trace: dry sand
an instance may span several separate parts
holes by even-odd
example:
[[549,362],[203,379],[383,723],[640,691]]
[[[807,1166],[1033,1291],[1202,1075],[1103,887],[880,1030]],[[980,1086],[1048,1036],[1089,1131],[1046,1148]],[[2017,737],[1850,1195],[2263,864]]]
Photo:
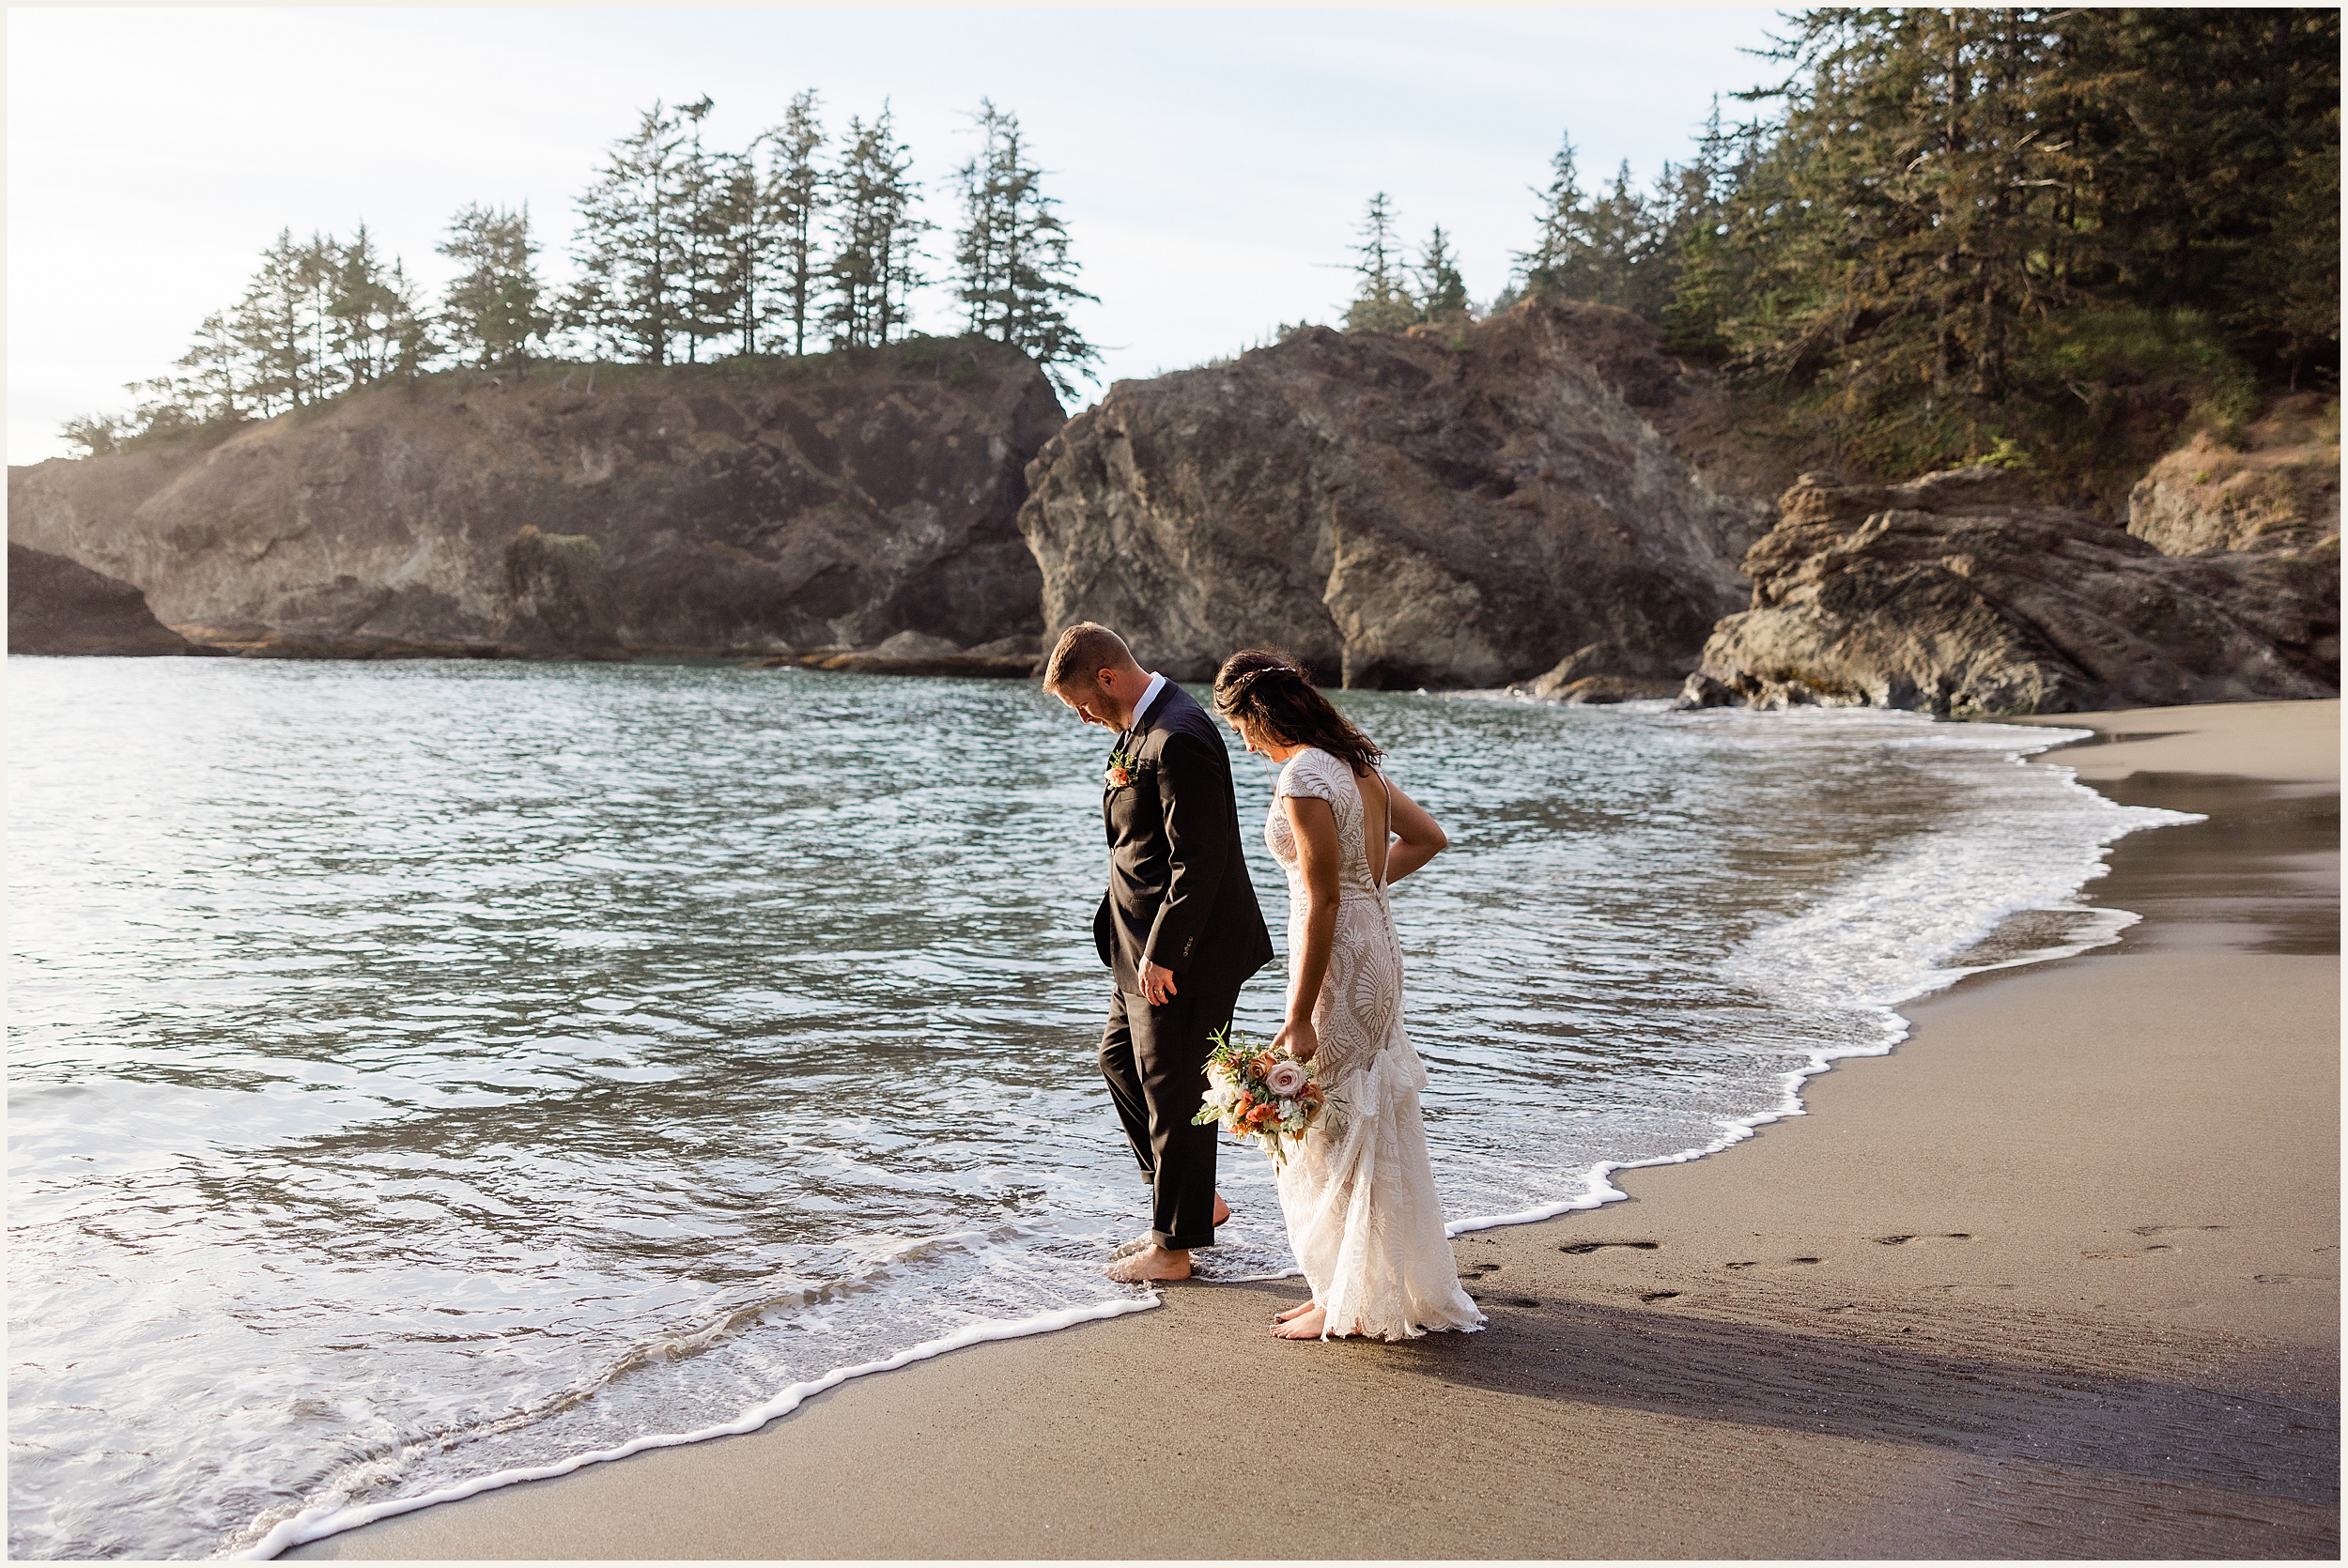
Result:
[[2117,945],[2052,964],[1978,976],[1910,1008],[1917,1033],[1892,1056],[1849,1061],[1807,1086],[1808,1112],[1703,1161],[1621,1174],[1630,1200],[1564,1220],[1460,1238],[1457,1253],[1491,1318],[1489,1332],[1396,1345],[1274,1343],[1263,1324],[1301,1285],[1174,1287],[1161,1310],[1040,1338],[989,1345],[846,1386],[755,1435],[646,1455],[389,1520],[291,1553],[355,1558],[1017,1557],[2338,1556],[2339,1475],[2338,703],[2143,711],[2077,720],[2116,738],[2062,755],[2119,797],[2211,813],[2211,822],[2131,835],[2094,896],[2148,916]]

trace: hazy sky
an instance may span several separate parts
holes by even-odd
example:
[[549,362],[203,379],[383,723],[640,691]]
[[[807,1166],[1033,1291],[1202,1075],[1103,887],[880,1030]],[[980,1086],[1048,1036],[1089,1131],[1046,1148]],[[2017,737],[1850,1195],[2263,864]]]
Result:
[[[1079,324],[1104,350],[1104,378],[1146,376],[1237,350],[1290,320],[1333,320],[1350,292],[1343,268],[1365,198],[1386,190],[1413,245],[1438,221],[1456,235],[1471,293],[1488,299],[1529,238],[1534,186],[1568,131],[1590,185],[1627,157],[1643,180],[1687,152],[1713,95],[1753,86],[1770,68],[1742,51],[1762,43],[1776,13],[1759,8],[1358,9],[774,8],[12,8],[8,15],[8,461],[61,454],[56,426],[70,415],[127,407],[122,383],[163,372],[204,315],[239,298],[263,247],[282,226],[344,234],[362,220],[436,295],[449,267],[432,249],[462,203],[530,204],[550,279],[566,278],[574,201],[604,147],[651,101],[715,98],[704,140],[736,146],[779,118],[795,90],[817,88],[831,125],[891,100],[941,232],[953,222],[947,177],[973,146],[966,115],[983,95],[1018,114],[1071,228],[1086,287],[1101,297]],[[951,331],[953,314],[940,296],[917,307],[916,327]]]

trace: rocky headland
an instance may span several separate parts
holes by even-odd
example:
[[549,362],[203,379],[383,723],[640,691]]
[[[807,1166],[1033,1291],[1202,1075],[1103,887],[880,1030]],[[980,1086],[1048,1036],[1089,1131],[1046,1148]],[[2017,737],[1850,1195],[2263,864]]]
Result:
[[1092,619],[1120,627],[1167,673],[1200,679],[1234,648],[1265,641],[1284,645],[1332,684],[1371,687],[1495,686],[1537,676],[1572,656],[1590,677],[1674,681],[1691,668],[1713,623],[1747,598],[1738,559],[1771,520],[1766,496],[1744,465],[1707,461],[1727,418],[1708,382],[1668,358],[1638,318],[1605,307],[1529,303],[1484,322],[1395,334],[1305,329],[1226,362],[1117,385],[1043,448],[1018,521],[1042,570],[1045,625]]
[[1747,555],[1752,607],[1721,622],[1681,699],[1683,706],[1865,704],[1975,716],[2338,695],[2340,649],[2339,533],[2299,547],[2164,554],[2137,534],[2074,511],[2035,503],[2018,476],[1978,466],[1892,486],[1847,483],[1829,473],[1807,473],[1781,498],[1779,524]]
[[1048,381],[1023,355],[980,344],[920,340],[882,351],[701,367],[540,367],[519,379],[463,371],[370,391],[238,430],[224,441],[9,469],[9,538],[137,585],[160,620],[199,642],[242,653],[622,657],[641,653],[781,653],[870,649],[907,631],[960,651],[1032,655],[1041,616],[1041,576],[1014,524],[1027,462],[1065,420]]
[[1027,359],[983,344],[920,339],[885,351],[693,367],[543,367],[516,381],[470,371],[364,392],[197,444],[9,469],[10,540],[48,555],[11,571],[11,646],[19,651],[226,652],[267,656],[747,657],[765,665],[886,674],[1027,675],[1055,632],[1080,618],[1116,624],[1156,669],[1199,680],[1236,647],[1274,642],[1350,687],[1502,687],[1568,703],[1679,697],[1683,704],[1875,703],[1964,716],[2338,693],[2340,455],[2330,404],[2285,398],[2247,428],[2192,437],[2136,484],[2124,524],[2035,500],[2023,475],[1978,467],[1892,485],[1836,476],[1751,397],[1662,352],[1652,328],[1608,307],[1528,301],[1496,317],[1394,333],[1302,329],[1228,361],[1119,384],[1072,422]]

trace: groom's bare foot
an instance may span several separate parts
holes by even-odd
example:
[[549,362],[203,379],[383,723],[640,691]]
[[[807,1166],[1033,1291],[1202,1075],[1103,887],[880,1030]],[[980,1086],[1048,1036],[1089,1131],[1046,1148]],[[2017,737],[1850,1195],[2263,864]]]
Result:
[[1111,1264],[1104,1270],[1108,1278],[1122,1283],[1178,1282],[1191,1277],[1192,1268],[1189,1252],[1171,1250],[1153,1244]]
[[1227,1222],[1230,1218],[1231,1210],[1218,1190],[1214,1195],[1213,1218],[1212,1222],[1213,1225],[1219,1226]]
[[1315,1309],[1316,1303],[1309,1298],[1306,1301],[1276,1314],[1273,1320],[1276,1324],[1287,1323]]

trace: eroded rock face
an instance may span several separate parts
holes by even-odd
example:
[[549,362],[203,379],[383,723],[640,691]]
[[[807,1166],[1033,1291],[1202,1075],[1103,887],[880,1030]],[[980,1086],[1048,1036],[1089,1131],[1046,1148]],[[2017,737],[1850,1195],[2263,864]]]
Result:
[[2169,555],[2228,551],[2304,550],[2340,531],[2340,473],[2336,416],[2327,421],[2319,401],[2304,396],[2286,399],[2246,432],[2239,446],[2222,445],[2203,432],[2160,460],[2134,487],[2129,498],[2127,531]]
[[1828,474],[1807,474],[1782,499],[1780,525],[1753,546],[1745,562],[1753,581],[1752,608],[1720,623],[1682,699],[1683,705],[1828,703],[1867,704],[1976,715],[2339,695],[2339,538],[2306,550],[2166,557],[2137,537],[2077,513],[2032,503],[2019,481],[1995,469],[1974,467],[1896,486],[1847,484]]
[[10,538],[83,561],[143,588],[161,619],[199,638],[252,651],[366,652],[369,648],[601,656],[635,652],[750,652],[872,646],[908,630],[965,646],[1040,633],[1041,577],[1014,525],[1026,464],[1064,421],[1050,386],[1031,363],[1009,350],[947,345],[927,359],[898,349],[754,374],[736,366],[597,372],[540,370],[516,385],[469,372],[354,395],[317,412],[257,424],[210,450],[150,453],[9,469]]
[[1664,432],[1702,393],[1635,318],[1599,306],[1527,305],[1449,337],[1422,329],[1406,335],[1308,330],[1228,363],[1119,384],[1046,445],[1031,468],[1019,524],[1042,569],[1046,632],[1087,619],[1116,626],[1154,668],[1183,679],[1203,679],[1234,649],[1265,642],[1287,647],[1324,679],[1357,686],[1493,686],[1540,674],[1570,652],[1603,643],[1685,672],[1714,622],[1746,597],[1737,561],[1769,521],[1767,503],[1707,476]]
[[187,654],[199,651],[156,619],[138,588],[65,558],[11,543],[8,551],[8,653],[28,654],[136,655]]

